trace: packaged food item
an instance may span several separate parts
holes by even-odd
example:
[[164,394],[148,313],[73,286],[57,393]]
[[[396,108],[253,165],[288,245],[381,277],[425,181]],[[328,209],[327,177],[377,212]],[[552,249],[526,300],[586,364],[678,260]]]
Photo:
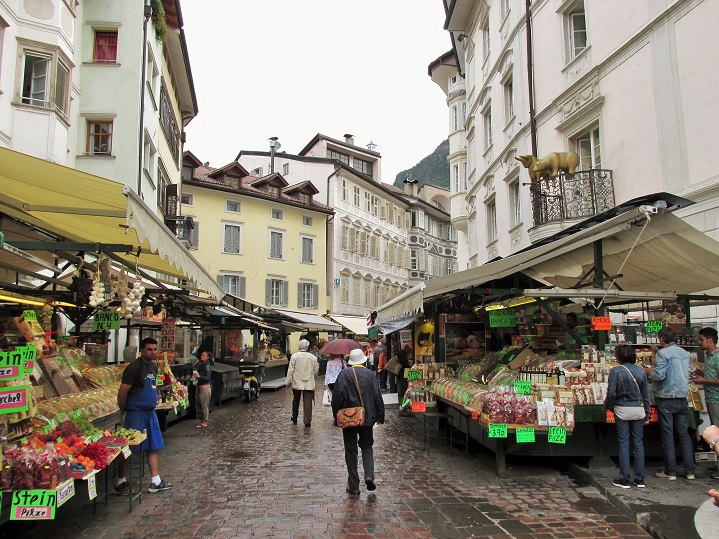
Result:
[[545,401],[546,406],[547,410],[547,422],[548,426],[557,426],[557,421],[556,410],[555,405],[553,401]]
[[560,426],[566,427],[566,409],[564,404],[555,404],[556,422],[559,427]]
[[548,424],[547,406],[545,402],[541,401],[536,402],[537,410],[537,419],[538,425],[543,426],[547,426]]
[[570,404],[566,404],[565,406],[566,414],[566,427],[569,428],[574,428],[575,424],[574,413],[574,406]]

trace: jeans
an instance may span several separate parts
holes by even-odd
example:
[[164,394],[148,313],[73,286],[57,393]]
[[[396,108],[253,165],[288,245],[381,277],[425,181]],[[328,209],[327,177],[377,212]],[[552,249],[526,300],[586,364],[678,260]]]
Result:
[[381,389],[387,389],[387,385],[388,371],[384,370],[383,370],[379,372],[378,376],[379,384]]
[[357,471],[358,461],[358,445],[362,452],[362,460],[365,477],[370,477],[374,479],[373,438],[373,428],[369,426],[362,426],[364,427],[349,428],[342,429],[345,454],[345,460],[348,473],[348,485],[351,489],[355,490],[359,488],[360,479]]
[[293,389],[292,416],[293,422],[296,422],[298,418],[300,398],[302,397],[303,403],[303,421],[305,425],[310,425],[312,418],[314,395],[314,390],[299,390]]
[[645,459],[643,440],[644,419],[628,421],[616,418],[616,427],[619,449],[619,461],[620,475],[621,479],[630,480],[630,434],[633,447],[634,463],[634,481],[644,481]]
[[674,441],[674,433],[678,437],[682,453],[684,473],[690,475],[695,473],[694,450],[688,431],[688,406],[686,398],[656,398],[661,432],[662,448],[664,456],[665,468],[664,472],[668,475],[676,476],[676,457]]

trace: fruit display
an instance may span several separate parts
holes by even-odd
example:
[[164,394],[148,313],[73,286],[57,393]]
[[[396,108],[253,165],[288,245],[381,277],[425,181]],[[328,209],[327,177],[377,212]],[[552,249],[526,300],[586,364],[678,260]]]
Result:
[[136,445],[142,442],[146,438],[145,434],[137,430],[133,429],[119,428],[112,434],[115,438],[119,438],[124,440],[127,442],[123,445]]
[[90,421],[87,416],[81,413],[76,417],[73,418],[73,421],[77,427],[81,429],[82,433],[85,438],[89,438],[100,432],[100,429],[96,428]]
[[105,445],[99,442],[93,442],[84,447],[79,454],[94,461],[96,469],[104,469],[111,461],[117,453],[112,451]]
[[71,473],[69,465],[69,459],[61,452],[55,449],[52,444],[46,444],[38,449],[29,446],[19,447],[12,445],[6,447],[2,459],[2,471],[0,475],[0,491],[7,490],[49,489],[71,477]]
[[95,465],[94,461],[87,457],[79,455],[73,459],[70,463],[70,467],[71,473],[74,478],[81,478],[83,477],[93,470]]

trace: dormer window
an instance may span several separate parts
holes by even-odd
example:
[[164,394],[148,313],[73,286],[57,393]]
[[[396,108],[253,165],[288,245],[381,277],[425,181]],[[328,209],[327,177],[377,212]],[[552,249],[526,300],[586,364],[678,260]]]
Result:
[[300,201],[304,204],[310,204],[311,202],[311,198],[309,194],[304,193],[300,193],[299,198],[300,196]]
[[258,168],[252,170],[250,174],[253,176],[257,177],[261,177],[263,174],[263,169],[262,167],[258,167]]
[[225,181],[226,185],[234,189],[238,189],[239,188],[240,180],[239,178],[230,176],[227,176]]
[[270,185],[269,188],[270,195],[276,198],[279,198],[280,194],[280,187],[278,186],[274,186]]

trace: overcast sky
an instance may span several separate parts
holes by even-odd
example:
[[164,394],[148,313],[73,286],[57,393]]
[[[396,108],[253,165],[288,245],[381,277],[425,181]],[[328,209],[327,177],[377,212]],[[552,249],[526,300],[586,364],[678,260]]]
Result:
[[181,7],[200,114],[187,127],[186,149],[215,168],[231,162],[240,150],[269,151],[268,138],[277,135],[284,151],[296,155],[317,132],[341,140],[346,132],[355,135],[355,144],[364,147],[373,140],[382,156],[382,182],[392,183],[397,173],[416,164],[448,136],[448,116],[444,93],[427,75],[427,65],[451,48],[449,34],[443,30],[444,12],[441,0],[182,0]]

